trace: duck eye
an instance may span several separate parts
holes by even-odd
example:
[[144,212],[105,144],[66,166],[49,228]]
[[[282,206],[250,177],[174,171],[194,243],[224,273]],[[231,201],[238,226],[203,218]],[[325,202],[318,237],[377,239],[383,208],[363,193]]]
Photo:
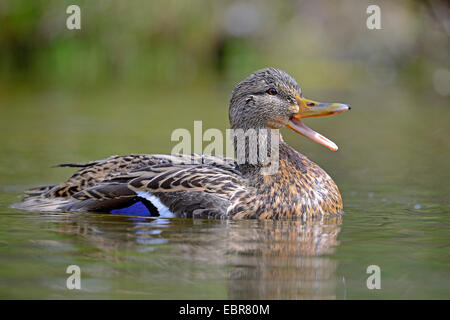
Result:
[[269,88],[266,92],[271,95],[276,95],[277,93],[276,89],[272,88]]

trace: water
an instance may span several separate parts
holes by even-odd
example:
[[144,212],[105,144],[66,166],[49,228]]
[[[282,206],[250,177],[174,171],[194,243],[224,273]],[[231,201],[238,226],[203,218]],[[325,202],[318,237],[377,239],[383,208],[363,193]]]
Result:
[[[352,112],[327,119],[312,120],[307,124],[338,143],[341,151],[332,153],[286,131],[285,140],[324,168],[335,180],[343,195],[345,212],[341,219],[333,218],[317,221],[231,221],[141,218],[87,213],[42,214],[26,212],[9,208],[24,188],[64,180],[73,170],[65,168],[53,169],[49,166],[61,162],[99,159],[114,154],[139,153],[169,153],[171,148],[170,133],[176,127],[192,128],[193,120],[203,119],[205,128],[227,128],[226,95],[223,88],[216,91],[212,88],[201,93],[205,105],[198,108],[199,91],[187,89],[169,102],[165,93],[155,94],[120,92],[74,94],[50,91],[25,95],[21,92],[3,92],[0,123],[5,133],[0,136],[1,157],[0,162],[0,298],[60,299],[85,298],[117,299],[373,299],[450,298],[450,259],[449,116],[447,101],[441,99],[424,109],[426,99],[407,98],[394,92],[385,92],[386,105],[369,104],[367,95],[353,93]],[[66,268],[70,265],[80,265],[82,290],[68,290]],[[370,264],[381,268],[381,290],[369,290],[366,285]],[[333,101],[332,94],[323,93],[319,99]]]

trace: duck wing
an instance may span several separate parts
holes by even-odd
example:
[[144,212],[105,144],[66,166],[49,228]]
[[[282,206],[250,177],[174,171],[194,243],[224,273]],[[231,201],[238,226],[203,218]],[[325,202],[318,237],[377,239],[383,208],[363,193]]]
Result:
[[233,160],[219,157],[193,154],[194,155],[141,155],[115,156],[102,160],[95,161],[84,164],[73,163],[59,165],[66,167],[82,167],[76,173],[65,182],[53,187],[43,187],[41,194],[38,187],[23,201],[24,205],[28,200],[28,211],[34,205],[38,210],[51,211],[96,211],[118,213],[120,209],[125,209],[138,203],[146,208],[150,215],[190,217],[213,217],[224,216],[231,204],[231,199],[236,192],[244,190],[244,181]]

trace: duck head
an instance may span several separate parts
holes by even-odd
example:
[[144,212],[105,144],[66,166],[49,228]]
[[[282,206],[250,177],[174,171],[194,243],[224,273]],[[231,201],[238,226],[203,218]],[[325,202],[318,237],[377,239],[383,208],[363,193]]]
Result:
[[338,149],[337,145],[330,140],[305,125],[301,120],[306,118],[327,116],[344,112],[350,109],[349,105],[338,103],[322,103],[304,98],[300,88],[295,79],[284,71],[273,68],[267,68],[256,71],[236,86],[232,93],[229,112],[230,124],[232,129],[279,129],[283,127],[287,127],[296,132],[334,151]]

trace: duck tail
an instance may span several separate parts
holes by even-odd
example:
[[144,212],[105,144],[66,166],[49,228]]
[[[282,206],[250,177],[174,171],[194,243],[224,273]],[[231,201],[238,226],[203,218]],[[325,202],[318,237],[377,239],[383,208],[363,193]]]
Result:
[[52,168],[65,167],[83,168],[91,166],[93,166],[99,163],[101,161],[90,161],[92,162],[82,163],[65,163],[54,165],[53,164]]
[[29,189],[24,192],[25,196],[21,201],[13,204],[11,208],[29,211],[54,211],[61,206],[67,204],[69,200],[62,198],[49,198],[45,197],[46,193],[57,185],[47,185]]
[[28,211],[50,212],[57,211],[63,206],[70,204],[70,200],[66,198],[48,198],[36,196],[31,196],[26,198],[21,201],[13,204],[10,208]]
[[27,189],[29,190],[24,191],[25,195],[28,197],[39,196],[43,195],[50,190],[56,186],[57,185],[46,185],[48,186],[43,186]]

